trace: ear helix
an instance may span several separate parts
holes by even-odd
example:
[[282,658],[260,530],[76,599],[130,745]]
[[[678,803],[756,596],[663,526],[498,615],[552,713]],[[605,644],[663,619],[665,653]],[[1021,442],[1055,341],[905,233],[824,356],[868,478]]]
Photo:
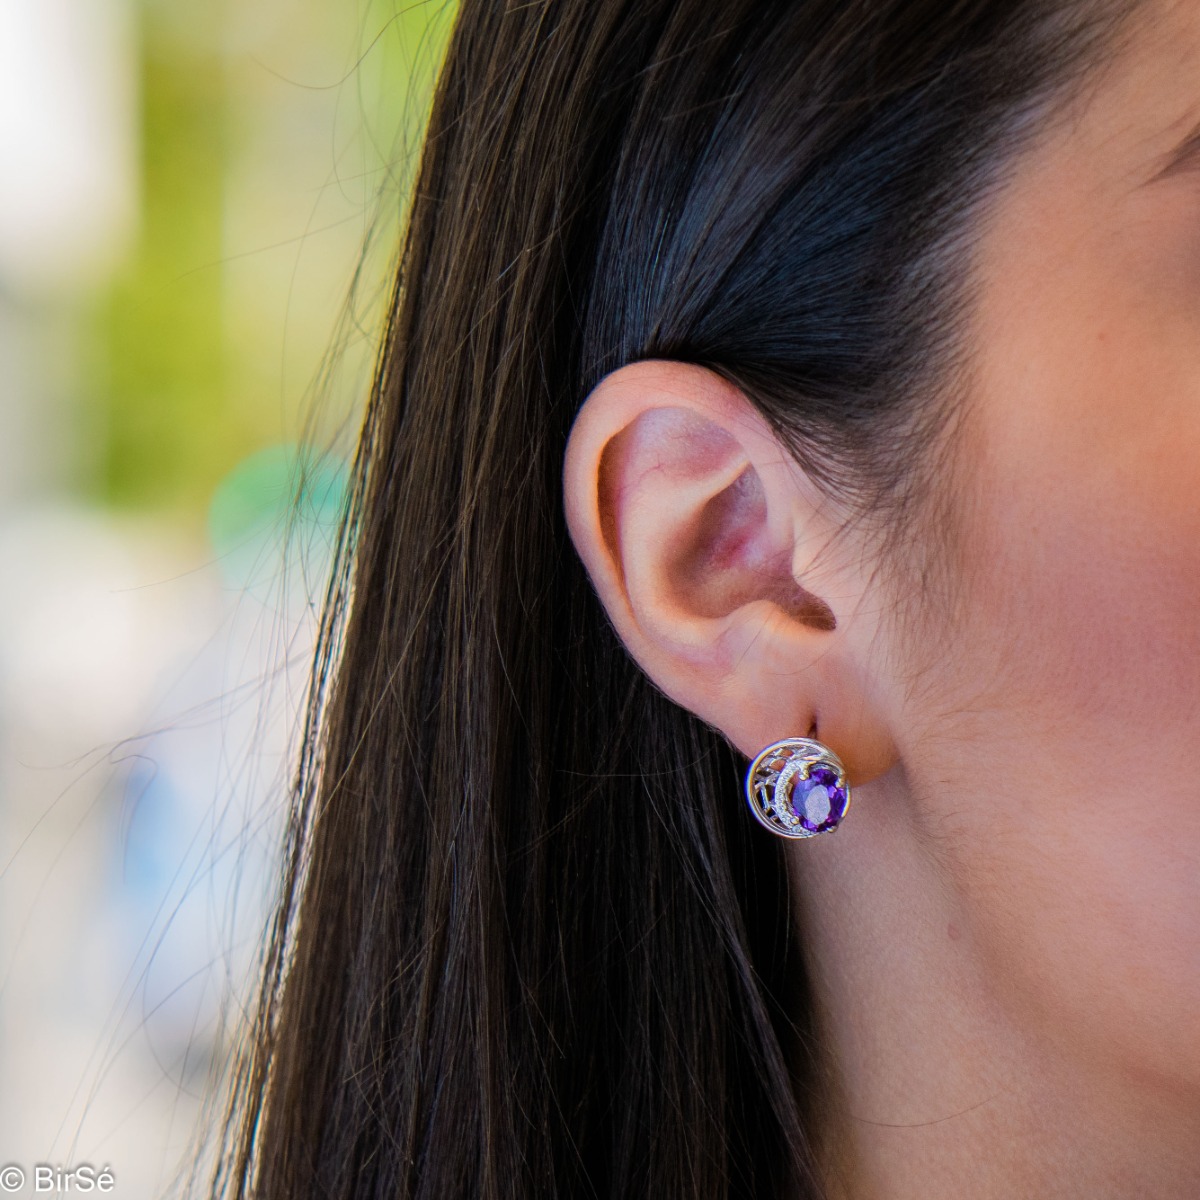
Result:
[[850,788],[843,763],[831,749],[815,739],[796,737],[775,742],[765,748],[755,757],[746,774],[745,792],[752,813],[763,826],[779,836],[791,839],[808,838],[837,829],[849,808]]

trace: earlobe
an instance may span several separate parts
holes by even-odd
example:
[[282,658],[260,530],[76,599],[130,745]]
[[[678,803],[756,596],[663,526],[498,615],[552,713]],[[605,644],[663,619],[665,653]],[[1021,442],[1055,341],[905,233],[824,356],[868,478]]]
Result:
[[807,734],[819,715],[821,737],[841,754],[852,774],[880,767],[878,730],[865,738],[876,746],[862,761],[846,738],[863,740],[873,707],[865,695],[853,694],[863,680],[862,664],[848,662],[858,643],[841,629],[839,609],[851,612],[858,582],[839,572],[829,556],[814,553],[837,532],[831,515],[749,400],[732,385],[704,368],[677,362],[643,361],[624,367],[602,380],[584,402],[572,429],[564,461],[564,499],[570,535],[620,638],[647,674],[669,697],[719,729],[748,757],[779,737]]

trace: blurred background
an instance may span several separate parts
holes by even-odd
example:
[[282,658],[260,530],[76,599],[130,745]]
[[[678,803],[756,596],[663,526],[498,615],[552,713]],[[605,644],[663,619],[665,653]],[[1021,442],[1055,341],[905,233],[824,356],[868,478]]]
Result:
[[269,899],[315,623],[414,159],[454,5],[431,0],[0,0],[0,1164],[20,1164],[31,1178],[10,1194],[33,1195],[33,1164],[107,1166],[122,1200],[170,1196],[186,1172],[202,1100],[237,1031]]

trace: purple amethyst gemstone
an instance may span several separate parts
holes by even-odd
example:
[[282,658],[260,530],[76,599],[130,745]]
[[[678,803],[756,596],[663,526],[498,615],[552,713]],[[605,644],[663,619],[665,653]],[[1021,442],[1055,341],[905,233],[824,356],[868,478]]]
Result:
[[844,789],[838,786],[837,772],[828,767],[818,765],[813,767],[807,779],[796,779],[789,802],[792,810],[804,829],[811,833],[819,833],[834,828],[840,821],[846,809],[846,794]]

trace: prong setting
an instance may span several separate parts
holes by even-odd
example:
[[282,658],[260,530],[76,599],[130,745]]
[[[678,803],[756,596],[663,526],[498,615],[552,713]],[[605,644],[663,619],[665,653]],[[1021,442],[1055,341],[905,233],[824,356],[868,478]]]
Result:
[[809,838],[838,829],[849,807],[850,790],[844,766],[836,754],[824,744],[810,738],[788,738],[769,745],[751,763],[746,776],[746,797],[753,814],[763,826],[780,836],[795,839]]

